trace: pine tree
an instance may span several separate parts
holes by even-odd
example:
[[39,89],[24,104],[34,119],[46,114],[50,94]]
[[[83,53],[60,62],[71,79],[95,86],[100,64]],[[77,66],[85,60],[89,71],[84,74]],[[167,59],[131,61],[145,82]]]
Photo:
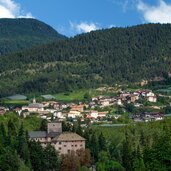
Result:
[[48,171],[50,170],[55,171],[59,171],[59,165],[60,165],[58,152],[57,152],[53,146],[49,145],[44,149],[44,153],[45,159],[44,158],[45,164],[44,171]]
[[27,142],[26,132],[24,131],[23,124],[21,124],[21,126],[19,130],[17,140],[18,140],[17,149],[19,155],[21,159],[23,159],[27,165],[30,165],[30,158],[28,146],[28,140]]
[[95,161],[98,159],[99,147],[99,143],[96,135],[93,131],[93,133],[90,140],[90,149],[92,153],[92,155]]
[[102,133],[102,131],[98,138],[99,145],[99,149],[103,151],[104,150],[105,152],[106,148],[106,140]]

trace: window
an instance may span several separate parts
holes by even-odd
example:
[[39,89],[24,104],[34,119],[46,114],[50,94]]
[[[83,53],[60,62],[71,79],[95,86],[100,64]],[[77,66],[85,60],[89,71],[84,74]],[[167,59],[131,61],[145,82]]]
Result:
[[81,143],[80,147],[84,146],[82,145]]
[[75,145],[70,145],[73,147]]
[[68,153],[70,153],[70,150],[68,150]]
[[77,145],[74,146],[77,147]]
[[67,145],[64,145],[65,148]]
[[59,144],[62,144],[60,141]]
[[59,147],[59,150],[61,150],[61,147]]

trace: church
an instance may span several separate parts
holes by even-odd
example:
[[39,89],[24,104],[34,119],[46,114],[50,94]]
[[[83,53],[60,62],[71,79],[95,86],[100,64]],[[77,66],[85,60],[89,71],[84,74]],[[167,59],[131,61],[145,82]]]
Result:
[[44,110],[43,104],[39,103],[37,103],[35,98],[34,98],[32,103],[31,103],[27,106],[23,106],[22,109],[22,111],[27,110],[29,111],[27,112],[43,112]]

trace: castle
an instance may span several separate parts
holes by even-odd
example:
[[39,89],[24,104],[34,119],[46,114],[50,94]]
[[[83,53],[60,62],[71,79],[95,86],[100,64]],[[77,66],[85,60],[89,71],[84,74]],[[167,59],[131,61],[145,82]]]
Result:
[[77,152],[76,151],[81,149],[85,149],[85,139],[77,134],[76,133],[66,132],[62,132],[62,123],[58,122],[52,122],[47,124],[47,131],[37,131],[29,132],[29,136],[30,140],[34,140],[38,142],[39,141],[44,148],[47,144],[50,144],[55,147],[55,148],[59,153],[60,154],[67,154],[73,151]]

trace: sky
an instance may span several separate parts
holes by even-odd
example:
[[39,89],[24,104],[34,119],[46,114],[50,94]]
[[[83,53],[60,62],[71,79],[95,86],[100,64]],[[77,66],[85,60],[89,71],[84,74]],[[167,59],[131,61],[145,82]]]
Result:
[[60,33],[70,37],[83,33],[93,31],[93,30],[109,28],[114,27],[124,27],[141,24],[148,23],[171,23],[171,0],[0,0],[0,18],[34,18],[42,21],[50,25]]

